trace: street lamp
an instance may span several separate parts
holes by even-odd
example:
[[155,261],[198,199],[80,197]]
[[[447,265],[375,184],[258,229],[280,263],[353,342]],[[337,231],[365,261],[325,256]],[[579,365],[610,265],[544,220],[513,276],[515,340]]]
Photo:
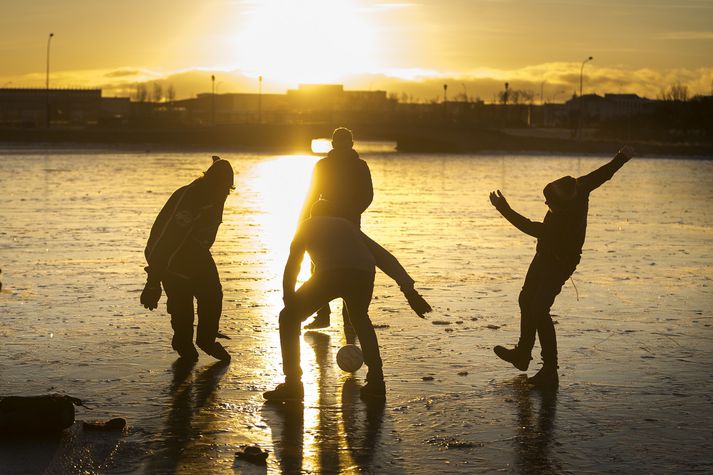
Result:
[[259,84],[258,106],[258,123],[261,124],[262,122],[262,88],[263,76],[259,74],[258,78]]
[[580,70],[580,95],[579,93],[580,98],[582,97],[583,89],[583,71],[584,65],[588,62],[593,60],[593,56],[590,56],[582,62]]
[[580,86],[578,106],[578,116],[577,125],[576,136],[579,137],[581,133],[583,117],[583,109],[584,103],[582,98],[583,90],[583,71],[584,65],[588,62],[593,60],[593,56],[590,56],[582,62],[580,70]]
[[215,127],[215,75],[211,75],[212,86],[211,105],[211,125]]
[[49,83],[50,59],[50,50],[51,40],[55,34],[50,33],[48,37],[47,43],[46,66],[46,127],[49,128],[50,126],[50,118]]

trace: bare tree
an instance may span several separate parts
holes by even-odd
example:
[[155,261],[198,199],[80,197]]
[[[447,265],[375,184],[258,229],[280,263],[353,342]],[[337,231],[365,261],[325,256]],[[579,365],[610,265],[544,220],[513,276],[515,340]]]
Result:
[[163,98],[163,89],[160,83],[158,82],[154,82],[152,92],[153,90],[152,97],[153,101],[156,102],[161,102]]
[[688,86],[679,82],[672,85],[667,88],[663,88],[659,95],[659,99],[666,101],[686,101],[689,99],[689,95]]
[[138,102],[146,102],[146,101],[148,97],[148,91],[145,83],[137,83],[135,86],[135,100]]
[[174,101],[176,97],[176,93],[173,84],[169,84],[166,91],[166,97],[168,101]]

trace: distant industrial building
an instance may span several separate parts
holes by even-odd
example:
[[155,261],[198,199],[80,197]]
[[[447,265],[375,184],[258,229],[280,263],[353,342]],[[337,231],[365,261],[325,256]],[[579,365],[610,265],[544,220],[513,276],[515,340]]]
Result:
[[583,115],[589,121],[597,122],[628,117],[633,117],[653,112],[658,101],[653,100],[641,97],[635,94],[611,94],[607,93],[603,97],[596,94],[588,94],[570,99],[566,104],[570,109],[577,112],[581,111]]
[[332,121],[346,118],[356,119],[360,116],[379,114],[394,108],[397,102],[387,98],[386,91],[348,91],[341,85],[308,84],[289,90],[284,94],[231,93],[216,94],[203,93],[194,98],[176,101],[166,106],[181,116],[184,122],[203,125],[220,125],[250,123],[287,123]]
[[130,111],[130,98],[102,98],[102,89],[54,89],[32,88],[0,88],[0,126],[38,127],[47,125],[47,123],[67,126],[96,124],[105,119],[127,118]]

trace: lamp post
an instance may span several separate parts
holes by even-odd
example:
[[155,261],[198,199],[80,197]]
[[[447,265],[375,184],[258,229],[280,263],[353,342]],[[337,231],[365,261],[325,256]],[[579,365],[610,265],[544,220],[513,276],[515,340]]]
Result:
[[259,74],[258,78],[259,84],[258,105],[258,123],[261,124],[262,122],[262,88],[263,76]]
[[51,40],[55,34],[50,33],[48,37],[47,43],[46,66],[46,127],[49,128],[50,126],[50,105],[49,94],[50,96],[49,87],[50,60],[50,52]]
[[583,91],[583,71],[584,65],[588,62],[593,60],[592,55],[587,58],[581,63],[580,74],[580,86],[578,106],[578,115],[576,135],[577,137],[581,136],[582,123],[583,119],[583,107],[584,105],[582,97]]
[[584,60],[581,64],[580,73],[580,95],[579,93],[580,98],[581,98],[583,91],[583,71],[584,65],[588,62],[593,60],[593,56],[589,56],[588,58]]
[[212,86],[211,103],[211,125],[215,127],[215,75],[211,75]]

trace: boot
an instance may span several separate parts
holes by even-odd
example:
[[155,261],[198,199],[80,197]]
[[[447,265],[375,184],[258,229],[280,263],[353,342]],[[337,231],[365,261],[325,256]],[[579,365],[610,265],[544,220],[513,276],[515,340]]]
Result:
[[556,363],[545,363],[541,369],[533,376],[528,378],[528,384],[536,389],[547,390],[552,390],[557,388],[559,384],[559,380]]
[[500,359],[508,362],[521,371],[526,371],[532,358],[530,354],[520,350],[517,346],[512,349],[508,349],[499,345],[493,348],[495,353]]
[[279,384],[274,390],[267,391],[262,394],[267,401],[277,402],[298,401],[302,401],[304,398],[304,388],[302,382],[298,382],[284,383]]
[[367,384],[360,389],[360,396],[365,399],[385,399],[386,392],[384,380],[380,381],[368,381]]
[[202,345],[199,343],[199,347],[207,354],[221,361],[228,362],[232,359],[230,355],[221,344],[217,342],[214,342],[210,345]]
[[303,328],[310,330],[326,328],[330,327],[330,310],[328,306],[325,306],[318,311],[316,316],[313,321]]

